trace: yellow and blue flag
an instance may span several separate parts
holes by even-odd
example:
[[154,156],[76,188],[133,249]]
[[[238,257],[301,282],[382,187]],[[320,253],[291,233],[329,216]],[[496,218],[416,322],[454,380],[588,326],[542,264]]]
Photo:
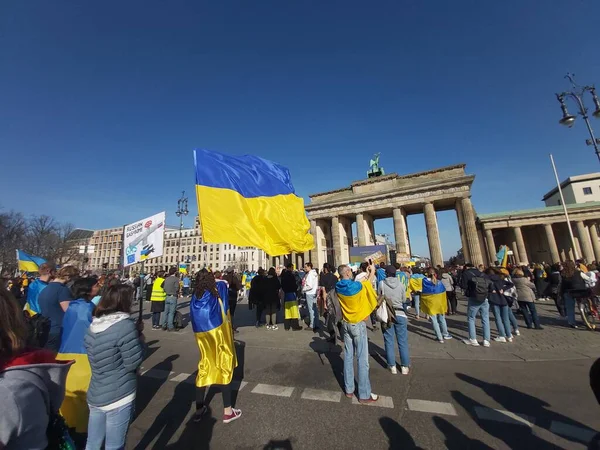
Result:
[[367,280],[360,282],[347,279],[343,279],[336,283],[336,292],[338,296],[343,320],[351,324],[360,322],[365,319],[374,311],[377,306],[377,296],[373,288],[371,281]]
[[421,280],[422,286],[420,300],[420,307],[421,311],[430,316],[441,314],[445,314],[447,311],[447,304],[446,289],[442,282],[439,281],[435,283],[427,278],[422,278]]
[[506,245],[502,245],[496,255],[497,260],[502,268],[507,266],[508,248]]
[[240,246],[251,246],[259,248],[272,256],[308,251],[314,247],[313,238],[309,232],[310,226],[305,213],[303,199],[295,195],[289,170],[278,164],[252,155],[232,156],[197,148],[194,152],[196,176],[196,188],[198,207],[204,242],[219,243],[226,242]]
[[190,314],[192,326],[200,353],[196,386],[201,387],[215,384],[226,385],[232,381],[233,371],[237,365],[237,358],[234,345],[228,300],[228,285],[224,282],[217,282],[218,297],[206,290],[200,299],[194,294],[191,301]]
[[78,433],[83,433],[87,432],[89,412],[87,401],[87,392],[91,378],[91,370],[86,350],[84,344],[84,338],[92,321],[92,315],[94,304],[81,299],[79,300],[71,301],[63,319],[61,343],[56,360],[75,361],[67,376],[65,397],[61,406],[60,411],[69,427],[75,428]]
[[18,270],[26,272],[38,272],[41,265],[47,261],[43,258],[31,255],[21,250],[17,250]]

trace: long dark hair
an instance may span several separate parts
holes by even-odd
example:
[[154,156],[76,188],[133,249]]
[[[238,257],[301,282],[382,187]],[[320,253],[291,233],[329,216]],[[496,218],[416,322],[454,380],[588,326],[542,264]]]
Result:
[[17,301],[9,291],[0,286],[0,357],[9,357],[18,354],[26,348],[28,331],[21,308]]
[[91,293],[92,289],[98,282],[97,278],[93,277],[87,278],[79,278],[75,280],[71,288],[71,292],[73,296],[73,298],[78,299],[91,300]]
[[571,260],[568,260],[564,262],[563,267],[563,276],[567,278],[570,278],[574,276],[576,272],[576,267],[575,263]]
[[130,313],[133,294],[133,289],[127,285],[119,284],[107,288],[94,312],[94,317],[99,317],[117,312],[121,312]]
[[196,276],[196,286],[194,294],[198,298],[202,297],[205,291],[207,291],[213,295],[218,296],[215,277],[212,273],[207,271],[206,269],[202,269]]

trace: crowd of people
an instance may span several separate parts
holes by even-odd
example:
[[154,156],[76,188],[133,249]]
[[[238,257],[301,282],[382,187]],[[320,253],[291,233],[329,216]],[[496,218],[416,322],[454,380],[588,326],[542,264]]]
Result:
[[[576,299],[596,288],[597,269],[595,263],[587,267],[581,262],[568,261],[553,266],[475,267],[469,263],[459,267],[418,269],[404,266],[364,263],[354,270],[348,264],[335,268],[326,263],[319,273],[309,261],[298,271],[292,265],[236,274],[232,267],[222,272],[204,269],[191,278],[175,270],[121,279],[115,275],[96,277],[81,274],[73,265],[56,269],[50,262],[41,265],[37,278],[17,277],[7,286],[0,286],[0,396],[6,400],[0,415],[0,448],[46,448],[48,427],[61,427],[61,418],[79,446],[88,449],[123,448],[133,414],[137,387],[137,373],[143,359],[145,343],[143,322],[131,316],[132,303],[144,297],[151,303],[152,330],[176,331],[178,298],[190,295],[190,319],[200,353],[196,383],[196,410],[193,421],[201,421],[208,411],[205,399],[207,386],[215,386],[223,393],[223,423],[229,423],[241,417],[241,410],[233,408],[230,387],[237,359],[234,343],[236,302],[245,297],[256,311],[256,326],[271,332],[278,330],[278,312],[283,308],[284,330],[328,333],[328,342],[344,342],[344,385],[346,397],[357,396],[359,403],[375,403],[380,398],[371,390],[367,329],[382,331],[388,370],[393,374],[411,373],[408,322],[429,319],[435,339],[441,344],[453,338],[448,329],[446,315],[458,314],[457,291],[465,296],[469,335],[465,344],[478,347],[475,322],[479,314],[482,320],[483,346],[489,347],[491,342],[510,343],[520,334],[516,313],[521,314],[527,328],[542,329],[535,302],[540,299],[552,299],[569,326],[578,328],[574,314]],[[496,336],[491,340],[490,307],[496,324]],[[357,362],[357,378],[354,374],[354,358]],[[396,345],[401,361],[396,362]]]

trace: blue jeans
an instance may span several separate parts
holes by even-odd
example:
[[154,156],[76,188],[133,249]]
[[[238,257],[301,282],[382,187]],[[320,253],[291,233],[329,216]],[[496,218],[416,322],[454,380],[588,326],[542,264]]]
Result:
[[496,324],[498,331],[499,337],[512,338],[511,327],[509,316],[509,308],[507,305],[501,306],[493,303],[493,311]]
[[126,439],[128,428],[134,412],[134,408],[135,400],[133,402],[110,411],[103,411],[90,405],[89,408],[90,412],[89,417],[87,442],[85,450],[100,450],[105,439],[105,450],[120,450],[125,448]]
[[420,294],[416,294],[413,296],[415,311],[416,316],[419,317],[420,315]]
[[177,308],[177,296],[167,296],[165,302],[165,310],[163,314],[161,326],[163,328],[167,328],[170,330],[174,330],[174,315]]
[[[435,333],[438,340],[443,340],[443,337],[449,336],[447,325],[444,314],[438,314],[431,317],[431,322]],[[440,329],[441,326],[441,331]]]
[[476,317],[479,312],[481,313],[481,317],[483,332],[483,336],[484,340],[489,341],[490,339],[489,310],[489,304],[487,299],[481,302],[473,298],[468,298],[468,305],[467,314],[468,318],[469,340],[476,340],[476,328],[475,323]]
[[410,362],[408,342],[408,332],[407,327],[408,321],[406,316],[396,316],[397,323],[392,324],[392,326],[383,331],[383,335],[385,346],[386,356],[388,367],[395,367],[396,365],[394,343],[394,335],[396,336],[400,357],[400,365],[406,367],[410,367]]
[[[540,326],[539,317],[538,319],[537,310],[534,302],[518,301],[519,305],[521,309],[527,327],[530,328],[532,327],[532,320],[533,324],[536,328]],[[574,310],[573,312],[573,322],[574,320]]]
[[576,325],[575,314],[575,305],[576,301],[575,300],[570,294],[565,292],[563,295],[568,322],[569,325]]
[[354,353],[356,352],[358,371],[358,399],[369,399],[371,395],[371,388],[369,376],[369,362],[368,341],[366,331],[366,323],[363,321],[355,324],[351,324],[343,321],[344,339],[344,375],[345,389],[346,393],[350,394],[354,393],[355,388],[354,371]]
[[310,294],[306,293],[307,306],[309,313],[309,322],[310,320],[309,326],[314,329],[315,328],[319,328],[320,323],[318,310],[317,307],[317,298],[316,294]]
[[509,319],[510,322],[513,328],[514,333],[515,332],[518,331],[518,323],[516,318],[511,307],[508,307]]

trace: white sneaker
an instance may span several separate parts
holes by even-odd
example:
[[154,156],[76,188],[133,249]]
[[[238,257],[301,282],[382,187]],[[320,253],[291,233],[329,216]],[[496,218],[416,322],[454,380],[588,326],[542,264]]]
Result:
[[437,341],[441,344],[445,343],[444,342],[444,341],[445,340],[441,339]]
[[486,340],[483,341],[483,346],[486,347],[490,347],[490,342]]
[[266,329],[269,330],[273,329],[272,328],[271,325],[266,325]]
[[507,341],[505,337],[499,336],[497,337],[495,337],[494,340],[495,342],[506,343]]
[[515,330],[514,333],[516,336],[520,336],[520,331],[519,330]]
[[512,337],[508,337],[510,338],[507,338],[507,342],[512,343],[513,342],[513,338]]
[[273,325],[271,328],[271,330],[278,330],[278,325]]
[[444,339],[449,340],[453,339],[454,338],[450,335],[445,335],[447,336],[443,336]]
[[397,370],[396,366],[390,366],[389,369],[391,373],[395,375],[397,374]]
[[401,366],[401,373],[402,375],[406,375],[409,374],[409,367],[403,366]]
[[475,346],[479,346],[480,345],[476,339],[464,339],[463,342],[467,345]]

